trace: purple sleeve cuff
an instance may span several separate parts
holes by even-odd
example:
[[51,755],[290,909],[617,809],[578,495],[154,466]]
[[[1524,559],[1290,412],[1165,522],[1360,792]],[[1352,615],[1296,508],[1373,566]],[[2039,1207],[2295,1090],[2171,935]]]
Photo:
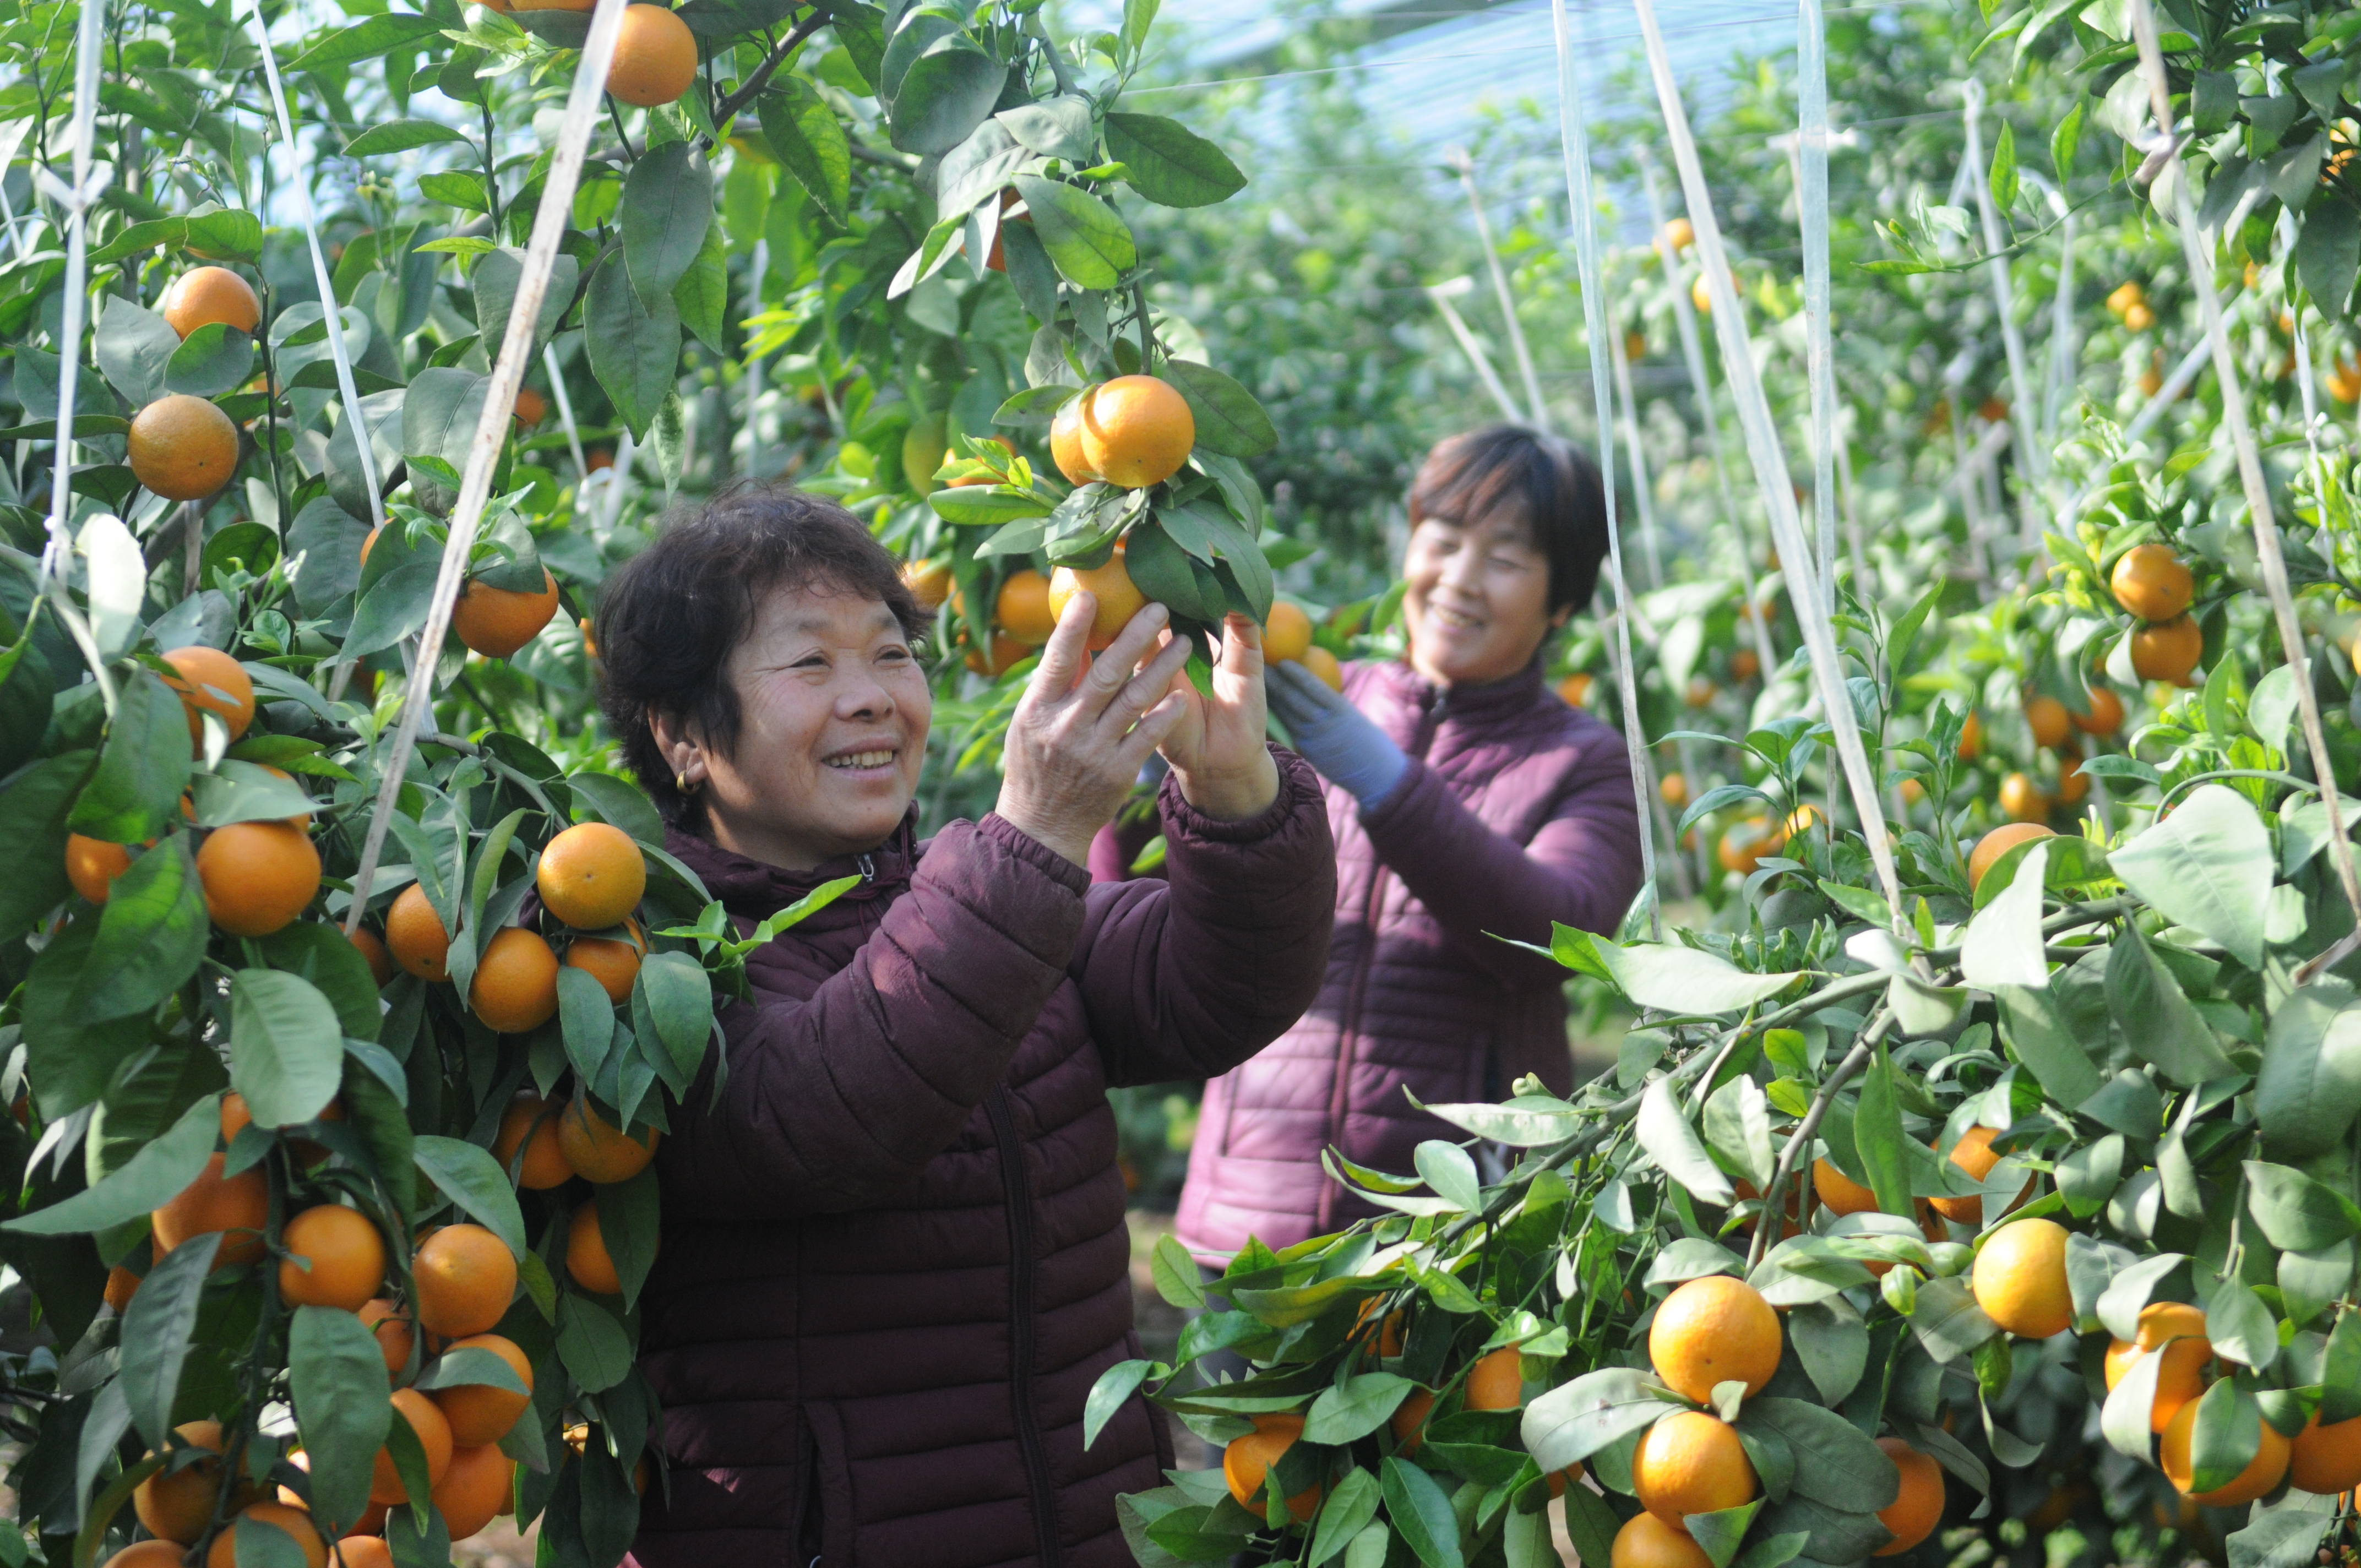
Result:
[[1279,786],[1270,806],[1254,817],[1230,822],[1212,817],[1191,806],[1181,793],[1177,776],[1168,775],[1159,793],[1159,806],[1166,839],[1186,839],[1202,842],[1251,843],[1269,837],[1282,827],[1303,802],[1321,797],[1316,777],[1301,756],[1275,743],[1267,743],[1279,774]]
[[994,812],[983,817],[976,825],[978,833],[1020,861],[1042,872],[1069,891],[1079,895],[1091,884],[1087,869],[1070,861]]

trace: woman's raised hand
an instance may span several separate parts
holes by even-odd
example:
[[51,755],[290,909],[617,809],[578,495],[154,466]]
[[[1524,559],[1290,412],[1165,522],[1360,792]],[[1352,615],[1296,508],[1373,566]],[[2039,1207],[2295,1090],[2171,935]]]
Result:
[[1257,817],[1270,806],[1278,793],[1279,773],[1267,747],[1265,669],[1259,628],[1249,619],[1233,613],[1225,618],[1219,653],[1207,692],[1200,692],[1182,671],[1170,688],[1185,706],[1185,715],[1161,741],[1160,750],[1171,766],[1184,797],[1199,810],[1219,820],[1240,821]]
[[[1080,591],[1068,602],[1016,709],[1005,739],[1004,783],[995,809],[1003,818],[1078,865],[1086,863],[1091,839],[1120,807],[1148,755],[1191,720],[1194,689],[1186,679],[1187,643],[1174,638],[1157,647],[1170,619],[1163,605],[1151,603],[1137,613],[1095,661],[1085,647],[1095,611],[1094,596]],[[1258,750],[1261,710],[1259,656],[1256,653],[1253,702]]]

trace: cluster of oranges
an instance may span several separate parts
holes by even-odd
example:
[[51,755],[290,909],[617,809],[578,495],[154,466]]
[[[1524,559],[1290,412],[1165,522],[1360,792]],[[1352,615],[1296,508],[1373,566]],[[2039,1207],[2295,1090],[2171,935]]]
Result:
[[[1753,874],[1763,859],[1778,855],[1790,839],[1826,821],[1819,808],[1806,803],[1788,813],[1774,828],[1767,817],[1755,817],[1738,823],[1726,831],[1717,846],[1717,858],[1723,870],[1744,876]],[[1679,806],[1687,799],[1687,783],[1681,774],[1669,774],[1658,788],[1667,805]]]
[[[2003,777],[1997,797],[2000,810],[2014,824],[2033,824],[2045,820],[2055,806],[2078,805],[2089,793],[2090,782],[2083,773],[2081,735],[2105,736],[2119,730],[2125,714],[2125,704],[2112,687],[2101,683],[2086,687],[2087,713],[2075,713],[2061,699],[2045,693],[2027,694],[2023,702],[2023,713],[2036,746],[2058,755],[2058,774],[2055,785],[2047,785],[2024,770],[2013,770]],[[1964,732],[1960,751],[1963,761],[1969,753]]]
[[1172,384],[1152,375],[1120,376],[1084,390],[1061,406],[1053,421],[1049,438],[1052,459],[1067,479],[1077,487],[1101,481],[1125,489],[1144,489],[1169,479],[1184,466],[1195,444],[1195,422],[1188,402]]
[[2118,558],[2109,575],[2109,587],[2118,604],[2141,623],[2131,635],[2130,661],[2139,678],[2186,686],[2193,684],[2192,676],[2203,655],[2203,636],[2190,610],[2194,596],[2194,579],[2189,565],[2167,544],[2152,542],[2136,545]]
[[2147,298],[2143,284],[2135,280],[2125,281],[2110,292],[2105,301],[2106,309],[2132,333],[2145,333],[2155,326],[2157,318]]

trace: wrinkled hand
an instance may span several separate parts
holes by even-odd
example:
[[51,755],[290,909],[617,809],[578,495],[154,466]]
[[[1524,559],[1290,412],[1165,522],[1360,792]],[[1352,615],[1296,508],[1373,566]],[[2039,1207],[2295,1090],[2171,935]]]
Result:
[[1351,794],[1365,810],[1374,808],[1387,798],[1408,769],[1409,758],[1389,736],[1342,694],[1333,690],[1298,662],[1275,666],[1269,679],[1271,708],[1287,727],[1297,751],[1323,775]]
[[1096,607],[1093,596],[1081,591],[1068,602],[1012,717],[1005,746],[1005,776],[995,810],[1004,819],[1076,864],[1086,864],[1090,840],[1121,806],[1148,756],[1189,718],[1188,705],[1172,687],[1186,685],[1187,645],[1175,640],[1155,647],[1170,619],[1163,605],[1151,603],[1137,613],[1105,651],[1093,660],[1085,647]]
[[1184,704],[1183,717],[1161,743],[1160,751],[1170,764],[1185,799],[1210,817],[1228,821],[1249,820],[1268,809],[1278,794],[1279,775],[1266,744],[1265,672],[1259,628],[1249,619],[1234,614],[1225,617],[1218,656],[1213,669],[1210,692],[1201,692],[1182,670],[1170,692]]

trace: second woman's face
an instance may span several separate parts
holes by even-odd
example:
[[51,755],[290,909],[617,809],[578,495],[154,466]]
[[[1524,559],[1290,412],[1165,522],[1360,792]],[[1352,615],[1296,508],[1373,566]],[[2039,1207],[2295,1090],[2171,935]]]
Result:
[[1494,516],[1466,524],[1431,518],[1420,522],[1411,534],[1403,567],[1407,585],[1403,606],[1412,666],[1429,678],[1444,684],[1481,684],[1510,677],[1525,668],[1557,620],[1549,614],[1549,565],[1521,519]]
[[732,757],[706,753],[708,807],[719,839],[730,849],[790,869],[807,870],[835,857],[868,850],[884,841],[901,822],[916,791],[931,718],[931,693],[924,673],[892,610],[877,599],[824,587],[775,591],[760,608],[753,629],[730,657],[730,669],[743,717]]

